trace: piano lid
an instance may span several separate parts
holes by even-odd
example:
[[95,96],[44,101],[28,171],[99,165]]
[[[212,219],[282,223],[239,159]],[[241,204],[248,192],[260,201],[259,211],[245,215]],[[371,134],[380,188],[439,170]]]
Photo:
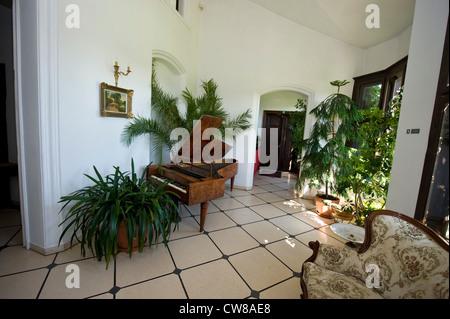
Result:
[[184,162],[185,163],[202,163],[200,162],[210,163],[214,161],[221,160],[232,148],[231,146],[218,139],[214,139],[213,135],[222,123],[224,119],[207,115],[203,115],[195,125],[190,135],[189,139],[187,139],[177,153],[178,154],[172,161],[176,163]]

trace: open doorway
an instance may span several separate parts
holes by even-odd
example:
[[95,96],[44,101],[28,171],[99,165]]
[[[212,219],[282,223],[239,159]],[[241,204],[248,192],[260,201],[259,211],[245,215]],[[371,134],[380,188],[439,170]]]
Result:
[[[290,114],[296,110],[296,106],[299,99],[307,101],[309,96],[290,90],[279,90],[260,95],[260,109],[258,122],[258,126],[265,129],[266,136],[265,141],[267,145],[265,147],[266,153],[276,151],[270,149],[270,129],[276,129],[278,133],[277,150],[277,169],[276,176],[280,176],[284,173],[298,174],[298,169],[295,164],[296,162],[296,154],[293,153],[291,137],[292,136]],[[257,163],[260,174],[264,174],[264,167],[269,166],[270,163]],[[260,160],[259,155],[256,160]]]
[[[291,137],[293,132],[290,129],[290,112],[282,111],[264,111],[263,118],[263,128],[265,128],[266,140],[266,151],[270,146],[270,129],[277,129],[278,133],[278,139],[277,143],[278,147],[278,165],[277,172],[291,172],[295,173],[295,165],[294,165],[295,154],[293,154]],[[269,165],[269,163],[261,164],[262,167]]]
[[14,71],[13,48],[13,25],[12,0],[0,0],[0,110],[0,231],[2,240],[0,247],[13,244],[22,244],[22,237],[20,233],[22,226],[20,210],[20,198],[18,174],[18,164],[15,107]]

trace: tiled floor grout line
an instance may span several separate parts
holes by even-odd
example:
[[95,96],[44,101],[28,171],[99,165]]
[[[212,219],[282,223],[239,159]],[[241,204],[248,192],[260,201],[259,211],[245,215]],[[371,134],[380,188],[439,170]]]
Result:
[[[285,240],[286,238],[279,239],[267,244],[258,243],[259,241],[239,224],[227,215],[225,210],[221,210],[212,213],[223,213],[237,225],[210,231],[205,231],[201,234],[207,235],[210,240],[223,256],[200,264],[193,265],[180,271],[183,271],[223,259],[227,260],[228,264],[230,265],[243,281],[251,291],[251,295],[246,298],[255,297],[254,293],[256,292],[258,295],[265,290],[266,290],[287,280],[299,276],[296,272],[287,265],[272,252],[266,246]],[[264,248],[268,253],[274,257],[292,272],[292,276],[263,289],[262,291],[254,291],[245,279],[234,266],[229,259],[230,257],[259,248]],[[259,244],[258,246],[247,249],[228,255],[225,254],[211,237],[209,234],[215,232],[233,228],[240,227],[242,230]],[[254,213],[263,218],[263,221],[268,221],[277,228],[278,226],[269,221],[272,219],[284,216],[277,216],[268,219],[263,217],[263,216],[252,210]],[[295,239],[294,235],[286,233],[288,237]],[[248,225],[261,221],[255,221],[242,225]],[[247,206],[240,202],[245,206],[241,208],[247,208],[251,209],[252,206]],[[283,211],[286,215],[285,216],[291,216],[291,213]],[[176,264],[171,253],[170,254],[173,262],[176,268]],[[186,207],[191,215],[190,217],[195,217],[190,210]],[[188,237],[182,237],[174,240],[181,240]],[[188,294],[183,284],[186,296],[188,296]],[[262,205],[271,204],[269,201],[264,204],[259,204]],[[179,273],[179,280],[182,282],[182,279]],[[300,220],[299,221],[308,225],[310,225]],[[306,210],[304,207],[300,212]],[[230,198],[237,199],[230,195]],[[256,207],[260,205],[252,205]],[[241,197],[245,195],[235,197]],[[300,243],[304,245],[301,241]],[[309,232],[307,231],[303,233]],[[226,256],[226,258],[222,257]]]
[[[178,268],[172,253],[169,246],[167,246],[167,248],[173,264],[175,268],[173,272],[172,273],[177,275],[178,278],[181,284],[183,290],[186,297],[186,299],[190,299],[186,288],[181,276],[181,272],[183,271],[185,271]],[[154,279],[153,277],[152,280]]]
[[[3,248],[4,249],[8,247],[16,246],[19,244],[15,245],[8,246],[10,245],[8,245],[14,238],[22,229],[22,227],[20,227],[6,242],[4,245],[0,246],[0,252]],[[2,229],[7,228],[18,227],[16,226],[9,226],[5,227],[0,228]]]
[[53,262],[46,267],[43,267],[48,269],[48,271],[45,277],[37,295],[35,299],[39,299],[41,293],[44,287],[51,272],[55,265],[56,265],[55,262],[58,255],[58,253],[56,253],[53,259]]
[[[231,219],[238,225],[222,229],[216,230],[215,231],[222,231],[222,230],[237,227],[241,228],[244,232],[257,242],[260,244],[256,247],[251,248],[229,255],[225,255],[209,235],[209,233],[214,232],[214,231],[207,232],[207,234],[210,239],[223,255],[227,256],[226,260],[229,261],[228,262],[249,288],[253,292],[257,293],[259,299],[259,294],[264,291],[285,281],[298,276],[298,274],[266,247],[270,245],[285,240],[285,238],[280,239],[266,244],[259,243],[259,241],[243,227],[231,218]],[[259,248],[264,248],[268,253],[274,257],[292,272],[292,276],[288,278],[274,284],[259,291],[253,290],[244,278],[229,260],[230,257],[249,251]],[[284,216],[279,216],[270,218],[266,218],[255,211],[251,210],[259,216],[263,218],[263,221],[267,221],[276,227],[279,227],[273,223],[269,220],[276,218]],[[286,232],[289,238],[295,239],[294,235],[289,234]],[[248,225],[262,221],[256,221],[254,222],[247,223],[243,225]],[[286,214],[285,216],[289,216],[292,214],[282,211]],[[245,207],[251,209],[251,207],[243,205]],[[260,205],[272,204],[268,202],[265,204]],[[226,214],[226,211],[219,211]],[[309,224],[299,220],[307,225]],[[256,297],[252,295],[248,297]],[[232,195],[231,198],[235,198]],[[252,205],[255,206],[260,206],[258,205]]]
[[[260,183],[254,185],[265,191],[253,194],[249,191],[241,190],[247,194],[238,192],[235,196],[228,188],[226,193],[227,197],[239,203],[242,207],[223,209],[213,203],[218,210],[207,214],[222,213],[234,223],[235,225],[194,234],[173,239],[169,239],[168,243],[185,239],[197,236],[205,235],[222,256],[218,258],[190,266],[183,269],[178,268],[172,251],[169,246],[166,247],[175,268],[174,271],[154,277],[139,281],[119,287],[117,285],[117,262],[115,258],[113,260],[114,269],[113,278],[113,285],[109,290],[87,297],[92,298],[106,294],[110,294],[114,300],[118,292],[123,289],[132,287],[146,282],[150,282],[176,273],[186,298],[190,299],[187,289],[181,275],[184,271],[224,259],[226,260],[228,264],[250,290],[250,295],[245,298],[259,298],[261,293],[293,278],[298,278],[299,274],[287,264],[280,259],[275,253],[268,249],[268,246],[290,239],[294,239],[303,246],[310,248],[306,243],[294,237],[314,231],[319,230],[327,225],[316,227],[293,215],[310,210],[302,204],[301,209],[295,212],[288,212],[272,204],[284,201],[296,200],[302,198],[285,198],[290,196],[274,193],[284,191],[287,193],[292,192],[291,182],[285,181],[268,182],[269,178],[263,178]],[[254,290],[230,260],[230,257],[251,251],[262,248],[290,271],[292,275],[258,291]],[[258,244],[257,246],[238,251],[228,255],[224,253],[217,243],[213,239],[211,235],[216,232],[232,229],[238,227]],[[274,240],[268,243],[261,243],[250,233],[243,226],[250,225],[266,221],[287,234],[284,238]],[[64,251],[55,254],[53,262],[46,266],[13,273],[0,276],[1,278],[37,270],[48,269],[36,297],[37,300],[42,293],[53,268],[60,265],[68,264],[83,260],[94,259],[96,257],[86,257],[73,260],[56,263],[58,255]],[[291,234],[275,224],[273,220],[277,218],[281,218],[290,216],[312,228],[297,234]],[[226,212],[244,208],[248,209],[262,219],[240,224],[227,214]],[[265,205],[270,205],[275,208],[282,211],[284,214],[267,218],[251,208]],[[184,215],[181,219],[181,221],[186,218],[194,218],[195,222],[199,225],[199,214],[188,207],[184,205]],[[246,196],[252,196],[264,202],[253,205],[238,198]],[[257,196],[263,194],[273,194],[279,196],[281,200],[268,201]],[[4,245],[0,247],[0,252],[2,249],[20,245],[8,245],[20,231],[20,227]],[[272,185],[281,189],[269,190],[260,187]],[[0,229],[16,226],[10,226],[0,227]],[[286,187],[280,187],[276,185],[287,185]]]
[[[21,271],[15,272],[16,273],[11,273],[3,275],[0,275],[0,279],[3,278],[9,277],[11,276],[18,275],[26,273],[35,271],[44,269],[48,269],[48,267],[49,265],[46,266],[38,267]],[[12,246],[7,246],[10,247],[14,247]]]
[[[225,259],[227,262],[233,269],[236,273],[250,290],[251,292],[253,291],[252,289],[245,279],[239,272],[235,267],[230,261],[229,258],[234,255],[236,254],[243,253],[243,252],[248,251],[255,248],[251,248],[234,254],[228,255],[225,254],[216,243],[209,235],[212,232],[207,232],[206,234],[211,241],[220,252],[221,254],[222,252],[222,257],[215,260],[214,261],[216,261],[221,259]],[[252,297],[250,292],[250,296],[246,297],[245,299]],[[230,228],[237,227],[239,226],[232,226],[234,227],[230,227]],[[190,267],[192,268],[196,267],[194,266]],[[226,258],[223,257],[226,256]],[[210,262],[214,262],[212,261],[210,261]]]

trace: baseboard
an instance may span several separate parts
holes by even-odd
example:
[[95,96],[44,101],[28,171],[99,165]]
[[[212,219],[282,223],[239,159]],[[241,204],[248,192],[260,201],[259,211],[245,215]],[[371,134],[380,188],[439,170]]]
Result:
[[70,242],[57,246],[48,248],[44,248],[31,243],[30,244],[30,250],[34,251],[42,255],[46,256],[55,254],[63,251],[71,247]]

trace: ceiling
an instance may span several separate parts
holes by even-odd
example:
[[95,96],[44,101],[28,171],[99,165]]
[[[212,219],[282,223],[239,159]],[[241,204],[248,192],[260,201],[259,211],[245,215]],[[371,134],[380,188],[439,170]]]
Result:
[[[275,0],[249,0],[263,7],[290,20],[317,31],[359,48],[368,48],[393,38],[412,25],[415,5],[415,0]],[[374,28],[370,29],[366,27],[366,19],[372,12],[366,12],[366,7],[370,4],[374,4],[378,5],[380,14],[380,28]]]

